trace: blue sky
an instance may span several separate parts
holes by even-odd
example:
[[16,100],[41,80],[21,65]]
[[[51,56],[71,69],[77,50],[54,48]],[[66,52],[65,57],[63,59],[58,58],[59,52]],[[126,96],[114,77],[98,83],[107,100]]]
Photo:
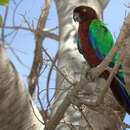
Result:
[[[130,9],[127,9],[124,5],[124,4],[128,5],[129,0],[111,0],[108,5],[104,11],[104,22],[110,30],[113,36],[117,38],[121,27],[125,17],[125,12],[130,12]],[[14,50],[15,52],[23,62],[25,64],[29,67],[31,68],[32,63],[33,59],[33,53],[35,46],[35,40],[34,35],[30,32],[20,30],[20,31],[17,32],[17,36],[12,41],[11,46]],[[17,26],[18,25],[21,24],[21,20],[23,20],[23,18],[20,14],[25,14],[25,9],[26,11],[27,17],[30,22],[34,21],[34,27],[36,27],[37,22],[42,6],[44,2],[43,0],[23,0],[23,1],[20,5],[17,11],[15,22]],[[27,85],[27,76],[29,75],[30,69],[23,66],[17,59],[11,51],[9,48],[7,51],[8,55],[14,64],[20,74],[24,80],[26,85]],[[47,28],[51,28],[57,26],[58,24],[57,14],[54,2],[52,2],[51,8],[47,22],[46,27]],[[58,48],[58,42],[55,41],[47,38],[44,42],[43,44],[44,46],[52,57],[54,57],[56,52]],[[10,2],[9,12],[7,20],[7,25],[12,25],[12,10],[14,7],[14,3],[15,2],[11,1]],[[40,82],[41,86],[41,90],[45,88],[46,83],[47,75],[49,68],[43,73],[43,74],[39,82]],[[53,88],[55,87],[55,71],[53,71],[53,73],[51,77],[51,80],[50,87]],[[5,7],[0,7],[0,11],[3,17],[4,13]],[[126,116],[125,121],[126,122],[130,125],[130,117]],[[12,39],[12,37],[10,37],[6,39],[7,43],[8,44]],[[24,51],[25,54],[22,53],[16,50],[16,49]],[[42,99],[44,99],[45,95],[45,93],[43,93]],[[58,34],[58,30],[56,30],[55,33]],[[10,30],[7,30],[6,33],[10,32]],[[28,26],[25,23],[24,26]]]

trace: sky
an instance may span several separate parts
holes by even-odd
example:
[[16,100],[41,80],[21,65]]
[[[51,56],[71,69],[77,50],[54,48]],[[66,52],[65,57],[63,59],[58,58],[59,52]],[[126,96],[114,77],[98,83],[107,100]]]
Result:
[[[35,48],[35,39],[34,35],[30,32],[19,30],[10,37],[9,36],[6,40],[6,44],[10,45],[13,49],[14,51],[13,53],[11,49],[7,49],[7,53],[9,57],[22,77],[27,87],[28,80],[28,76],[32,65],[34,48]],[[111,32],[114,37],[115,41],[118,36],[119,33],[126,14],[130,11],[130,9],[126,8],[125,5],[130,4],[130,0],[110,0],[110,1],[107,7],[105,8],[104,13],[104,22],[107,26]],[[31,23],[33,19],[34,24],[34,28],[36,28],[38,18],[40,14],[44,1],[42,0],[23,0],[17,9],[17,12],[13,21],[12,16],[12,11],[14,7],[15,3],[15,0],[10,0],[9,12],[8,14],[7,21],[7,25],[13,25],[12,20],[17,27],[23,20],[23,18],[21,14],[25,14],[27,18]],[[52,3],[49,15],[46,26],[46,28],[50,28],[54,27],[58,25],[58,19],[55,5],[53,0],[52,1]],[[52,57],[54,57],[58,48],[58,43],[57,41],[46,38],[43,44],[43,45],[47,50]],[[48,72],[49,68],[47,68],[47,69],[43,74],[39,81],[42,85],[41,90],[45,88],[47,77]],[[50,87],[53,88],[55,87],[55,77],[56,73],[54,70],[53,73],[51,77],[51,80]],[[130,118],[127,114],[124,121],[129,124],[130,124]],[[5,7],[1,7],[0,12],[4,17]],[[16,57],[14,53],[18,56],[25,65],[22,65]],[[45,92],[44,92],[42,97],[40,98],[44,99],[45,97]],[[58,34],[58,30],[55,30],[54,33]],[[7,30],[6,33],[12,32],[11,31],[11,30]],[[23,25],[27,27],[26,23]],[[15,37],[16,33],[18,35]],[[51,93],[53,93],[52,90]]]

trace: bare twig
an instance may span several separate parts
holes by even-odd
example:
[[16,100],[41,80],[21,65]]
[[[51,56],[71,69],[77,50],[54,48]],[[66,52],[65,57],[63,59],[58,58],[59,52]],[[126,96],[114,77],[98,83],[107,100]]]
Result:
[[[67,77],[54,63],[54,66],[56,68],[57,72],[59,72],[70,85],[73,86],[74,85]],[[55,62],[53,60],[47,52],[45,48],[42,48],[42,49],[49,58],[52,63],[53,63]]]
[[9,7],[7,5],[4,18],[2,26],[3,26],[1,34],[2,43],[4,46],[4,39],[5,41],[4,36],[4,26],[5,26],[8,13],[8,9]]
[[42,103],[40,97],[39,84],[37,82],[37,90],[38,88],[37,93],[37,97],[41,107],[42,111],[42,116],[45,123],[46,124],[48,117],[46,111],[45,111]]
[[15,18],[16,12],[18,8],[23,0],[21,0],[16,4],[15,2],[16,6],[13,12],[13,21],[12,22],[15,27]]
[[44,37],[41,37],[38,32],[44,28],[46,23],[47,17],[48,16],[51,3],[51,0],[45,0],[45,3],[39,19],[38,22],[37,28],[35,34],[36,39],[36,43],[35,54],[33,62],[32,69],[29,75],[29,91],[33,99],[35,95],[35,88],[37,83],[38,77],[39,74],[42,68],[43,63],[42,52],[41,47],[42,49],[42,43],[44,39]]
[[[4,37],[6,38],[12,35],[16,32],[16,30],[12,30],[11,32],[5,34]],[[6,27],[5,26],[5,28],[6,28]],[[8,43],[7,42],[7,44],[8,44]]]
[[86,122],[89,126],[89,128],[92,128],[90,129],[94,130],[92,126],[88,120],[82,109],[82,107],[78,107],[79,111],[82,115],[84,118]]
[[[119,69],[118,72],[126,73],[130,73],[130,69],[128,68],[122,68],[124,69]],[[112,70],[112,68],[108,67],[105,69],[111,72]]]
[[25,27],[19,26],[1,26],[0,28],[4,28],[3,27],[7,29],[12,29],[19,30],[19,29],[28,31],[35,32],[35,30]]
[[58,57],[58,52],[57,52],[53,61],[55,62],[52,62],[52,64],[48,73],[47,84],[46,91],[47,89],[46,93],[46,97],[48,105],[49,106],[50,106],[49,95],[49,86],[51,74],[56,61]]
[[59,41],[59,36],[53,33],[50,32],[53,31],[59,28],[59,26],[56,26],[56,27],[45,29],[43,29],[40,33],[39,31],[40,35],[41,35],[45,37],[48,37],[53,39]]
[[[52,30],[49,29],[45,29],[41,31],[39,29],[39,35],[44,38],[46,37],[59,41],[59,36],[55,34],[50,32]],[[0,28],[12,29],[19,30],[24,30],[29,31],[35,33],[36,31],[32,28],[34,27],[31,28],[30,26],[29,28],[21,26],[1,26]],[[52,29],[54,29],[53,27]],[[56,28],[56,27],[55,26],[55,28]],[[7,36],[6,35],[6,37],[7,37]]]
[[11,48],[12,49],[15,51],[16,51],[22,54],[27,55],[33,54],[33,50],[32,52],[26,52],[22,50],[12,47],[9,45],[5,45],[5,49]]
[[28,102],[30,102],[33,112],[38,121],[42,124],[45,125],[44,122],[41,121],[36,114],[31,100]]
[[29,22],[25,16],[26,15],[20,14],[23,18],[29,29],[32,30],[32,28]]
[[25,67],[30,70],[30,67],[23,63],[22,61],[12,48],[10,48],[11,51],[19,62],[19,63]]
[[56,27],[45,29],[41,30],[44,32],[48,32],[53,31],[59,28],[59,26],[56,26]]
[[39,31],[39,35],[42,37],[48,37],[57,41],[59,41],[59,36],[53,33],[49,32],[49,34],[46,30],[45,32],[43,31]]
[[126,4],[123,5],[127,8],[130,8],[130,3]]

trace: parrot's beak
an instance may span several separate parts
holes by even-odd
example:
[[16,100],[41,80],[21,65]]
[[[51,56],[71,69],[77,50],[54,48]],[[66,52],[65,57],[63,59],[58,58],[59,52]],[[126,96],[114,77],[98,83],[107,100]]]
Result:
[[73,16],[74,21],[76,22],[80,22],[81,20],[79,16],[79,13],[74,13]]

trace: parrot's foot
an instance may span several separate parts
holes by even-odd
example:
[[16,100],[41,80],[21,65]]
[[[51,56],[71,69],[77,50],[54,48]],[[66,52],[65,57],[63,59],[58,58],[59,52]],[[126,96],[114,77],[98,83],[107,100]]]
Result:
[[92,81],[94,79],[91,73],[91,71],[87,71],[85,75],[86,80]]

